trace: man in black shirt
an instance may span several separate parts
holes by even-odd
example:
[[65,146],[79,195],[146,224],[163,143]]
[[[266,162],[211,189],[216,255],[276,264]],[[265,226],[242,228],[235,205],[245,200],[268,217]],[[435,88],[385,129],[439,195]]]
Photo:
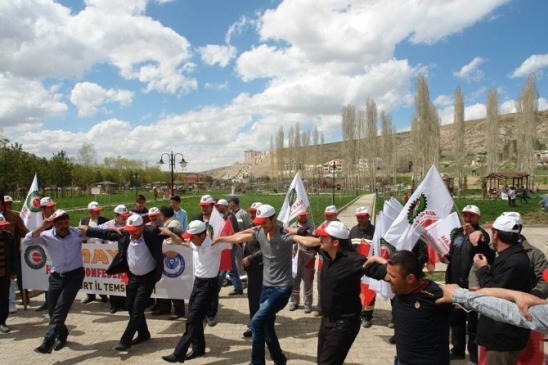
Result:
[[449,319],[452,308],[452,304],[437,305],[436,300],[444,296],[438,284],[423,278],[422,268],[415,254],[409,251],[403,250],[391,254],[388,260],[375,256],[368,258],[366,265],[366,275],[378,280],[384,280],[390,283],[392,291],[395,295],[392,308],[395,330],[397,355],[395,365],[449,365]]
[[328,225],[317,229],[316,233],[320,238],[312,237],[294,236],[294,241],[309,247],[321,245],[320,253],[324,261],[321,277],[322,282],[320,299],[323,311],[323,316],[318,334],[317,361],[319,365],[332,365],[343,364],[346,357],[360,329],[360,315],[362,306],[359,298],[361,279],[364,273],[363,266],[366,260],[364,256],[355,252],[352,247],[349,237],[350,233],[348,229],[342,222],[334,221]]
[[[370,215],[368,209],[365,207],[357,207],[355,214],[358,224],[351,228],[350,233],[350,238],[353,242],[363,240],[372,240],[375,232],[375,227],[370,221]],[[373,299],[369,305],[369,306],[363,308],[361,319],[362,326],[365,328],[368,328],[372,326],[372,321],[375,302],[376,297],[373,297]]]

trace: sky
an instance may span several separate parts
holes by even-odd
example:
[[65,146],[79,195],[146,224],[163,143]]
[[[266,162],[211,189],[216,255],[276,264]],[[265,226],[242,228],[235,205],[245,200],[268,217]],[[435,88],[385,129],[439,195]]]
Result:
[[341,107],[351,104],[362,110],[368,97],[375,100],[378,110],[389,112],[398,130],[409,130],[414,109],[413,96],[417,74],[428,77],[431,99],[438,108],[443,124],[452,123],[454,90],[460,85],[465,97],[465,120],[484,118],[487,93],[494,88],[498,89],[501,113],[515,112],[515,102],[529,74],[536,73],[540,110],[548,109],[548,44],[544,38],[548,31],[548,1],[530,0],[241,0],[1,0],[0,13],[0,130],[9,141],[21,143],[25,150],[48,158],[62,149],[75,159],[83,143],[93,143],[100,163],[104,157],[125,157],[155,164],[163,153],[182,153],[188,164],[186,171],[203,171],[244,161],[244,150],[269,151],[271,138],[282,125],[286,133],[298,123],[301,131],[318,127],[327,142],[341,141]]

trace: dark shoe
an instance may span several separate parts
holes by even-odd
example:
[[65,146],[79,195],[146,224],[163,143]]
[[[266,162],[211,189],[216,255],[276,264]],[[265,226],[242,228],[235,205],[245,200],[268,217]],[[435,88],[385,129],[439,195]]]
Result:
[[109,299],[107,295],[101,295],[100,298],[101,296],[101,301],[102,303],[106,303],[109,302]]
[[465,359],[465,354],[463,353],[458,353],[451,351],[450,352],[450,360],[456,360]]
[[304,309],[304,313],[307,314],[311,313],[312,311],[313,310],[309,307],[306,307],[305,305]]
[[95,301],[96,298],[95,295],[87,295],[82,301],[81,303],[83,304],[87,304],[91,302]]
[[47,302],[44,302],[42,305],[35,310],[37,312],[47,310],[48,308]]
[[203,356],[205,353],[205,351],[197,351],[193,350],[185,356],[185,360],[191,360],[195,358]]
[[58,351],[65,347],[67,342],[67,340],[65,339],[57,339],[54,344],[53,349],[53,350]]
[[152,312],[151,313],[152,316],[157,316],[170,314],[170,311],[168,310],[159,309],[157,310],[156,310]]
[[185,358],[180,358],[176,356],[173,354],[166,356],[162,356],[162,359],[167,362],[174,363],[183,363],[185,360]]
[[181,316],[177,314],[173,314],[169,316],[168,319],[169,320],[176,320],[180,318]]
[[393,345],[397,343],[396,342],[395,336],[391,336],[388,340],[389,343]]
[[232,284],[231,280],[227,279],[225,279],[222,284],[222,287],[227,287],[232,285]]
[[46,343],[42,343],[39,347],[35,348],[34,351],[39,353],[46,354],[50,354],[52,351],[52,346]]
[[138,337],[132,340],[131,345],[137,345],[147,341],[151,339],[151,337],[150,336],[146,337],[139,337],[138,335]]
[[280,360],[274,361],[273,362],[274,365],[286,365],[287,363],[287,357],[286,359],[284,355],[284,359]]
[[1,325],[0,326],[0,332],[3,333],[9,333],[11,330],[7,325],[3,324]]
[[289,311],[295,311],[298,307],[298,305],[294,303],[290,303],[289,307],[288,308]]
[[234,290],[229,293],[228,295],[230,296],[243,295],[243,290],[234,289]]
[[252,337],[252,331],[251,329],[247,329],[243,334],[243,337],[248,338]]
[[207,316],[209,317],[206,317],[207,322],[208,326],[212,327],[216,326],[218,322],[217,321],[215,317]]
[[361,324],[363,328],[370,328],[372,325],[372,320],[369,320],[365,318],[361,318]]
[[127,345],[120,343],[118,344],[112,348],[113,350],[120,351],[126,351],[130,349],[131,347],[131,345]]
[[110,307],[109,312],[112,314],[116,313],[118,310],[118,308],[114,307]]

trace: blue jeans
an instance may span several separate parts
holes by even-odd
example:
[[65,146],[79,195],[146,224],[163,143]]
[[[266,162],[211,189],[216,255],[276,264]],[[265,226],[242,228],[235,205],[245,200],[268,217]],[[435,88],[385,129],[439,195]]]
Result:
[[239,290],[239,291],[243,290],[243,287],[238,268],[237,260],[241,262],[242,258],[238,256],[238,252],[241,252],[241,248],[237,245],[233,245],[231,250],[232,268],[233,269],[228,272],[228,275],[230,279],[235,290]]
[[259,311],[252,318],[250,327],[252,331],[252,344],[251,365],[261,365],[265,364],[265,342],[268,347],[272,360],[278,364],[285,364],[287,360],[282,351],[274,328],[276,313],[283,309],[288,302],[292,292],[292,285],[285,287],[263,287],[261,294]]

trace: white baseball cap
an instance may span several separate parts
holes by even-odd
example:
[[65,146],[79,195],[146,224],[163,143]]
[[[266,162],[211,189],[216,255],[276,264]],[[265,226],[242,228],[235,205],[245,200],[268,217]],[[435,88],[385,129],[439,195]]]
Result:
[[365,207],[358,207],[356,210],[355,215],[357,216],[370,215],[369,210]]
[[115,214],[119,214],[126,217],[129,217],[131,214],[128,210],[125,205],[119,205],[115,207],[114,212]]
[[520,213],[516,212],[503,212],[502,215],[514,217],[516,219],[517,223],[517,224],[522,225],[522,219]]
[[4,198],[4,202],[13,202],[13,198],[11,196],[7,195],[5,195]]
[[253,223],[257,224],[261,224],[267,220],[269,218],[275,215],[275,210],[272,206],[267,204],[263,204],[257,208],[255,220],[254,218]]
[[225,199],[219,199],[216,204],[217,205],[223,205],[228,207],[229,205],[228,201]]
[[325,208],[324,215],[334,215],[338,213],[338,211],[335,205],[330,205]]
[[201,221],[197,220],[193,220],[195,221],[190,222],[188,228],[188,230],[182,234],[183,239],[187,239],[189,238],[193,235],[202,233],[206,231],[207,227],[205,223]]
[[88,204],[88,210],[99,211],[100,211],[104,208],[100,207],[99,202],[93,201]]
[[64,216],[67,216],[68,218],[68,214],[63,210],[59,209],[60,210],[56,210],[50,217],[51,218],[55,221],[55,220]]
[[515,216],[511,215],[506,215],[503,213],[496,219],[492,226],[492,228],[500,231],[511,233],[519,233],[520,223],[519,225],[518,221]]
[[329,223],[326,227],[317,229],[316,234],[320,236],[329,236],[340,239],[348,239],[350,235],[350,230],[342,222],[338,221],[329,222]]
[[467,205],[463,208],[462,213],[468,212],[466,213],[468,213],[477,214],[475,215],[481,216],[481,214],[480,210],[477,206],[473,205]]
[[257,209],[263,204],[260,202],[254,202],[249,209],[251,211],[257,211]]
[[56,205],[56,203],[49,197],[43,197],[40,201],[40,206],[41,208],[46,207],[52,207]]
[[141,215],[137,214],[131,214],[127,220],[125,225],[124,230],[130,232],[137,230],[137,228],[143,225],[143,219]]
[[153,216],[160,215],[161,213],[159,209],[160,208],[154,207],[153,207],[149,209],[148,214],[149,216]]
[[203,197],[202,195],[199,205],[202,206],[207,206],[213,204],[214,204],[214,200],[212,196],[210,195],[204,195]]

